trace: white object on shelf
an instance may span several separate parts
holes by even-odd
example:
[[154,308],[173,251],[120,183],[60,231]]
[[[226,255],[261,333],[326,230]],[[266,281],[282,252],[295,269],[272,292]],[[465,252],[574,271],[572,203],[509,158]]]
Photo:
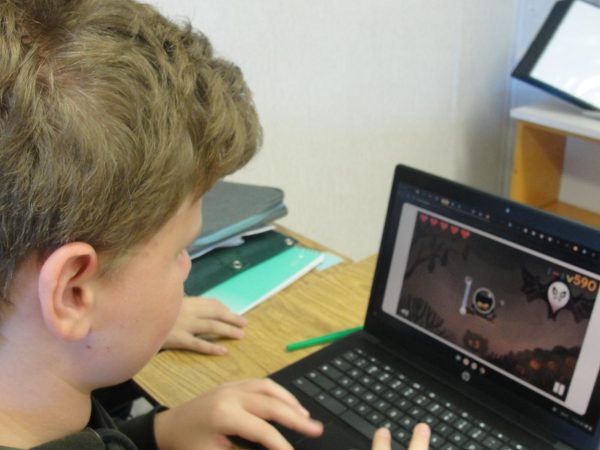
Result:
[[546,127],[563,131],[563,132],[585,138],[596,140],[600,140],[600,121],[594,118],[588,117],[582,114],[582,111],[573,107],[553,104],[540,104],[536,105],[517,107],[511,110],[511,117],[515,119],[532,123]]

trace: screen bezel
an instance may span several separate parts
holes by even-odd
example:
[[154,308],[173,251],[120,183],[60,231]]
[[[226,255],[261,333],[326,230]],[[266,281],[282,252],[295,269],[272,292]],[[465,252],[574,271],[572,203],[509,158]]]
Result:
[[532,76],[532,72],[560,25],[574,3],[580,0],[562,0],[555,4],[548,17],[528,49],[515,68],[512,73],[513,77],[520,80],[537,87],[585,110],[592,111],[600,111],[597,107],[554,86],[548,84]]
[[[555,236],[576,237],[579,245],[594,249],[600,242],[600,231],[564,219],[557,216],[486,193],[401,165],[396,167],[394,179],[365,325],[365,330],[379,339],[382,344],[406,359],[419,362],[424,366],[436,367],[435,377],[444,383],[450,381],[452,387],[482,403],[493,401],[497,411],[503,411],[507,419],[526,425],[531,429],[546,433],[552,429],[554,437],[577,447],[594,449],[600,438],[600,428],[597,421],[600,416],[600,377],[596,378],[587,413],[582,417],[597,427],[590,433],[574,423],[560,417],[561,410],[555,413],[546,408],[552,403],[541,400],[525,388],[503,379],[491,370],[484,376],[475,376],[468,382],[461,382],[461,374],[465,371],[456,361],[456,351],[434,339],[419,332],[412,327],[394,319],[381,310],[394,249],[396,234],[404,201],[399,192],[400,184],[406,184],[453,199],[488,212],[493,215],[502,215],[509,211],[513,220],[535,225],[536,229]],[[586,269],[600,273],[600,262],[596,259],[586,264]],[[578,266],[585,266],[578,255],[572,255],[564,249],[565,257],[571,256]]]

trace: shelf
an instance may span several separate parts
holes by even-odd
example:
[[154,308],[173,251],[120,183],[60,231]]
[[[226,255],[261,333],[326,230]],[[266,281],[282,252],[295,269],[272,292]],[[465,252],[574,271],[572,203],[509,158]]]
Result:
[[566,105],[544,104],[539,105],[525,106],[514,108],[511,112],[511,118],[522,121],[552,130],[564,136],[573,136],[588,140],[596,141],[600,141],[600,120],[587,117],[583,115],[578,109]]
[[555,202],[542,208],[547,211],[558,215],[596,228],[600,228],[600,214],[576,206],[563,202]]
[[596,228],[600,228],[600,213],[587,210],[560,200],[560,187],[564,164],[567,137],[573,136],[597,143],[600,143],[600,120],[585,117],[578,110],[567,105],[546,104],[519,107],[511,110],[511,117],[517,121],[517,129],[513,162],[510,197],[515,200]]

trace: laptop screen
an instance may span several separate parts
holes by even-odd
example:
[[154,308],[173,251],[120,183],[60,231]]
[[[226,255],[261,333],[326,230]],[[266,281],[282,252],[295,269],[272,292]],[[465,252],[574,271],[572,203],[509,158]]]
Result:
[[600,353],[597,346],[600,341],[600,309],[599,305],[600,281],[597,250],[563,237],[556,233],[561,227],[553,228],[550,217],[544,214],[535,221],[536,212],[528,207],[527,218],[510,209],[518,207],[507,202],[491,203],[492,195],[483,203],[450,196],[404,183],[396,186],[396,206],[399,216],[390,232],[395,235],[381,306],[386,315],[437,341],[453,353],[456,365],[468,369],[465,373],[484,377],[491,374],[524,388],[545,407],[563,418],[567,417],[590,433],[597,418],[585,417],[589,410],[600,366]]

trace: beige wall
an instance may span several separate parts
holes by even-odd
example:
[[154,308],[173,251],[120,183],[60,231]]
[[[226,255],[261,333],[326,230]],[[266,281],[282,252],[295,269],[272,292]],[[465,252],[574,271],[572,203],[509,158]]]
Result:
[[253,0],[152,0],[164,12],[175,18],[189,17],[195,27],[207,33],[219,53],[241,65],[253,90],[265,130],[265,142],[261,154],[231,180],[283,187],[290,214],[280,222],[357,260],[377,252],[394,165],[401,162],[499,193],[505,181],[510,124],[508,113],[511,103],[509,75],[514,61],[514,40],[519,4],[518,0],[343,0],[307,0],[301,1]]

